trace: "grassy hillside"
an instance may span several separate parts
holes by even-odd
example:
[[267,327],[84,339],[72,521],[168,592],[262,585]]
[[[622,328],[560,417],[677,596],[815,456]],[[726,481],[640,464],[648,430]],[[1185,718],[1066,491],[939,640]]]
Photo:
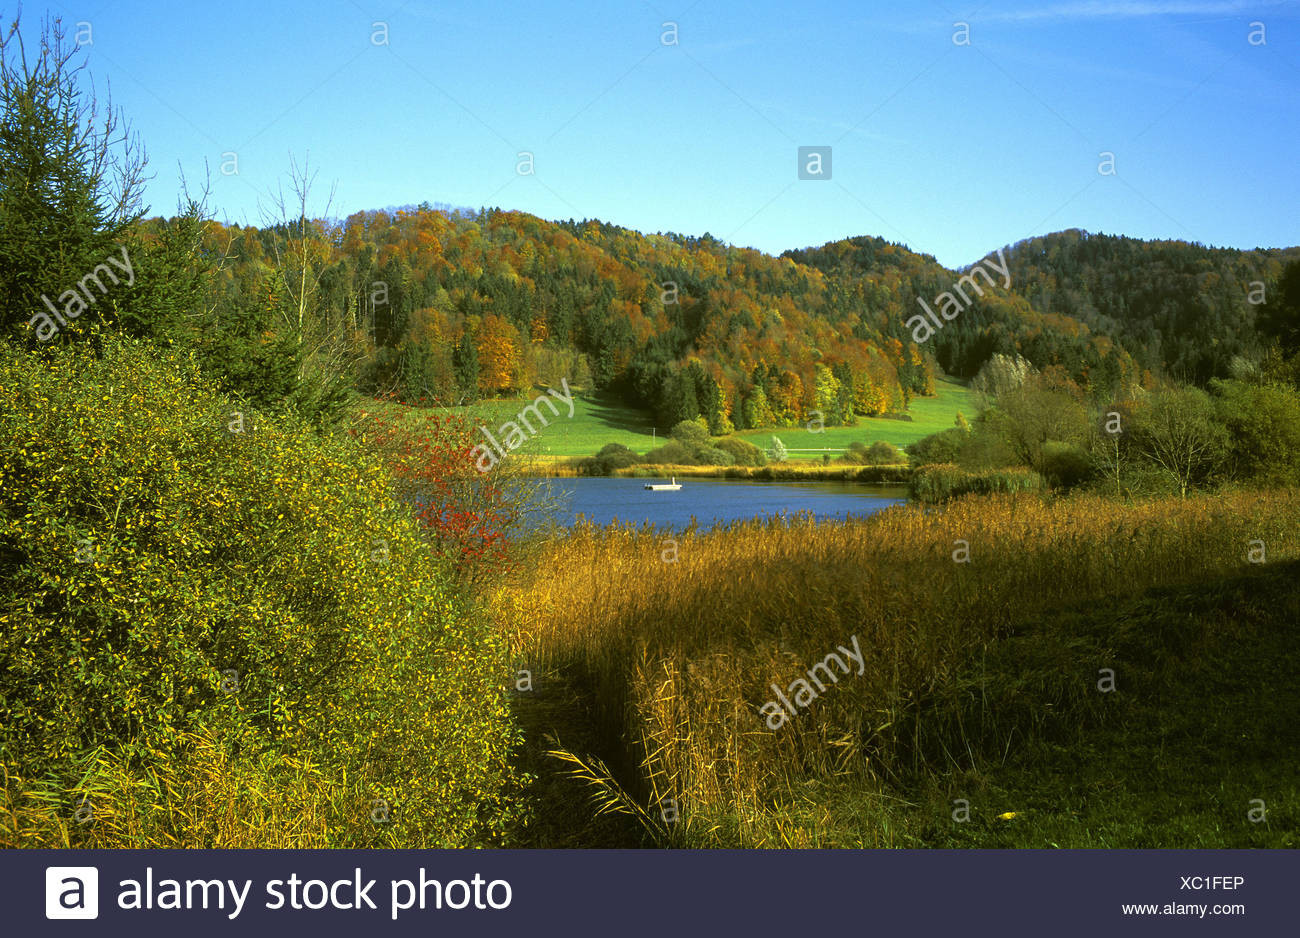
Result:
[[936,382],[935,397],[914,397],[906,413],[914,419],[908,421],[880,418],[862,418],[855,427],[828,427],[816,433],[803,427],[768,429],[737,434],[766,450],[775,434],[790,450],[827,448],[839,452],[855,441],[870,443],[881,440],[903,447],[933,433],[953,427],[956,415],[960,411],[968,418],[974,418],[974,408],[969,390],[957,382],[944,380]]
[[[529,455],[559,457],[591,455],[607,443],[620,443],[639,452],[650,450],[656,442],[652,432],[653,422],[649,412],[626,405],[612,395],[591,392],[574,397],[574,416],[569,418],[567,405],[560,401],[553,401],[560,416],[553,416],[550,409],[542,405],[541,412],[548,422],[546,426],[537,425],[535,418],[530,419],[539,432],[520,449]],[[531,404],[542,392],[535,390],[531,397],[481,401],[471,405],[445,408],[449,412],[465,415],[500,438],[499,428],[507,421],[517,421],[522,408]],[[422,413],[421,409],[364,398],[357,405],[360,409],[384,412],[415,419]]]
[[[573,417],[569,419],[567,407],[556,401],[561,416],[552,419],[549,409],[541,409],[549,421],[524,449],[532,455],[556,457],[590,456],[608,443],[620,443],[641,454],[663,443],[669,427],[654,427],[652,415],[648,411],[628,406],[613,396],[594,392],[575,397]],[[903,447],[929,434],[952,427],[958,410],[972,419],[975,410],[968,390],[958,382],[938,381],[936,396],[914,398],[908,411],[913,421],[863,417],[854,427],[829,427],[816,433],[802,427],[768,429],[737,434],[764,449],[770,446],[772,435],[778,436],[790,449],[829,448],[833,453],[841,451],[854,441],[873,442],[880,439]],[[506,421],[517,419],[520,409],[536,397],[489,401],[449,410],[470,415],[494,432]],[[382,404],[367,399],[362,406],[395,410],[400,414],[402,405]]]

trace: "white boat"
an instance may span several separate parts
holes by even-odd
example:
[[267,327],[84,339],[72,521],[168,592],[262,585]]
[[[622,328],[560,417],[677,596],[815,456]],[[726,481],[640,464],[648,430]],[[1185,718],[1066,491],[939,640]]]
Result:
[[681,485],[675,482],[675,477],[672,477],[671,484],[665,484],[661,483],[655,484],[645,484],[644,488],[647,490],[658,491],[675,491],[680,490]]

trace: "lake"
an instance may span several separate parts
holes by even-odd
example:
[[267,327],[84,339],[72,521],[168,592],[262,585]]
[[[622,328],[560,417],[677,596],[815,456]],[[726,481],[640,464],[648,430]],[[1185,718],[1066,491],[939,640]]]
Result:
[[838,519],[867,515],[906,501],[905,487],[838,482],[790,482],[774,483],[702,478],[679,479],[682,489],[674,492],[648,491],[643,486],[648,482],[665,482],[669,480],[633,478],[557,478],[544,481],[542,491],[557,501],[556,522],[562,526],[572,526],[580,515],[599,526],[613,521],[643,523],[678,531],[688,526],[693,516],[705,528],[732,521],[766,517],[782,514],[811,513],[819,519]]

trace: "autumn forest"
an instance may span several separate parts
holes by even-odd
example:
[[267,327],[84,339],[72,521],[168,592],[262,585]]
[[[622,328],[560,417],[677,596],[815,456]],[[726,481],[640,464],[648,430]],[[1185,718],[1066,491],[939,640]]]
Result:
[[[994,353],[1020,354],[1038,369],[1056,368],[1098,399],[1167,376],[1199,383],[1228,375],[1232,356],[1259,354],[1265,305],[1253,301],[1250,284],[1276,281],[1300,250],[1221,251],[1179,242],[1147,242],[1070,231],[1022,242],[1007,251],[1012,287],[990,287],[931,341],[918,345],[906,323],[958,276],[929,257],[876,237],[861,237],[772,256],[702,236],[643,234],[600,221],[547,221],[516,211],[437,209],[425,206],[362,212],[336,223],[305,221],[261,228],[211,225],[202,238],[222,268],[212,287],[213,343],[226,351],[253,345],[264,370],[275,367],[274,344],[286,310],[308,300],[321,317],[334,353],[351,364],[356,389],[366,393],[393,392],[405,401],[463,402],[571,380],[577,386],[617,391],[630,404],[651,409],[664,427],[703,415],[712,433],[800,424],[818,412],[828,426],[905,409],[912,396],[933,393],[936,372],[971,378]],[[258,397],[266,378],[250,365],[238,390]],[[287,255],[296,262],[287,277],[277,259]]]

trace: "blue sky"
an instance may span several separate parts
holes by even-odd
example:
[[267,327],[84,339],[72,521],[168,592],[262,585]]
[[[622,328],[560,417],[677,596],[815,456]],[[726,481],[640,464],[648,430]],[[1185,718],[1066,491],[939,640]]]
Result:
[[[72,2],[42,6],[27,0],[25,33],[45,11],[88,25],[90,68],[142,134],[156,176],[146,194],[155,214],[174,210],[180,166],[193,183],[210,167],[212,209],[223,220],[257,223],[292,154],[319,169],[315,212],[335,185],[331,215],[422,202],[521,209],[547,218],[594,217],[641,230],[703,233],[773,253],[859,234],[881,235],[957,267],[1031,235],[1068,228],[1241,247],[1300,244],[1300,3],[1204,0],[1006,0],[961,7],[955,0],[858,3],[697,0],[581,3],[340,0],[314,2]],[[798,180],[798,146],[831,146],[830,180]]]

